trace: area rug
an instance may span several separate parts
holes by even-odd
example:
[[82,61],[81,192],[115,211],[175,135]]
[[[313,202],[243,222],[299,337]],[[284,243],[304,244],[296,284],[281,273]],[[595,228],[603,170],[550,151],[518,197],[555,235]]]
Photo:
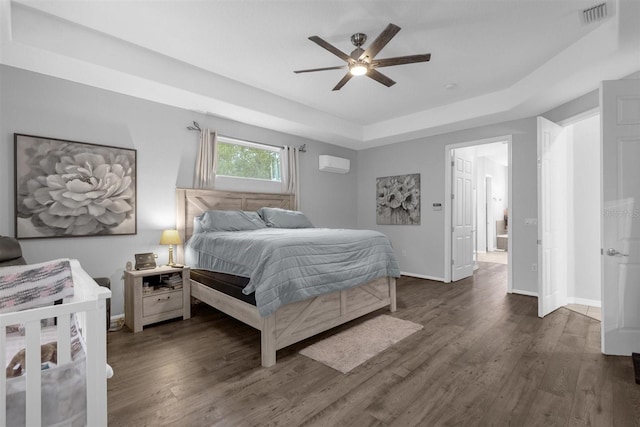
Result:
[[343,373],[347,373],[377,354],[390,347],[394,344],[423,328],[423,326],[409,321],[396,318],[386,315],[380,315],[320,341],[300,350],[301,354],[320,362]]

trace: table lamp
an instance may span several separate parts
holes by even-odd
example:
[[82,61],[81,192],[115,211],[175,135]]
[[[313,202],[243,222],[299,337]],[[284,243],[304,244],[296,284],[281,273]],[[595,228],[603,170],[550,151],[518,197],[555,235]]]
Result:
[[172,266],[176,265],[173,259],[173,245],[178,245],[182,243],[179,235],[178,231],[174,229],[173,230],[164,230],[161,235],[160,244],[163,245],[169,245],[169,256],[167,265]]

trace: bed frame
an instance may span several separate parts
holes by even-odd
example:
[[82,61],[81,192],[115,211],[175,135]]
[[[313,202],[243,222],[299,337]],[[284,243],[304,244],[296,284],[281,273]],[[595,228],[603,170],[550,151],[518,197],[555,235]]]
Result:
[[[191,296],[261,331],[261,358],[262,366],[269,367],[276,364],[276,351],[290,345],[389,305],[391,312],[396,312],[396,283],[394,277],[385,277],[348,289],[338,291],[282,306],[274,313],[266,317],[260,317],[256,306],[231,297],[191,279]],[[176,189],[177,227],[183,242],[192,236],[194,218],[207,210],[244,210],[253,211],[263,207],[276,207],[293,209],[295,196],[288,194],[250,193],[192,189]],[[182,263],[184,259],[183,247],[178,248],[178,258]]]

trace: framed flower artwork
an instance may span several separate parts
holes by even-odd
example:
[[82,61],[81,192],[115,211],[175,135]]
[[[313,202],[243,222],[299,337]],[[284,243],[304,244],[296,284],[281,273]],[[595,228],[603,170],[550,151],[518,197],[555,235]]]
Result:
[[18,239],[115,235],[131,235],[137,233],[136,206],[136,150],[130,149],[28,135],[14,134],[15,204],[15,234]]
[[382,225],[420,225],[420,174],[403,175],[377,178],[377,194],[376,198],[377,202],[377,224]]

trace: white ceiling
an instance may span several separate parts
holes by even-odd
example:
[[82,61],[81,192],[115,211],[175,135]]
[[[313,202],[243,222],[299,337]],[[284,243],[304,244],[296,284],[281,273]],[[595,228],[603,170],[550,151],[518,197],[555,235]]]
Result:
[[[599,2],[588,0],[498,0],[285,1],[279,0],[243,1],[141,1],[0,0],[0,59],[2,63],[164,103],[356,149],[382,145],[464,128],[539,114],[597,88],[601,80],[620,78],[640,70],[640,0],[607,0],[609,16],[600,22],[583,24],[580,11]],[[354,78],[340,91],[331,90],[344,74],[343,70],[296,74],[292,70],[343,65],[340,59],[306,39],[315,34],[347,53],[354,49],[349,40],[351,33],[365,32],[371,41],[391,22],[403,28],[376,57],[381,58],[431,52],[431,62],[379,69],[398,83],[388,88],[366,77]],[[444,88],[452,82],[454,89]]]

